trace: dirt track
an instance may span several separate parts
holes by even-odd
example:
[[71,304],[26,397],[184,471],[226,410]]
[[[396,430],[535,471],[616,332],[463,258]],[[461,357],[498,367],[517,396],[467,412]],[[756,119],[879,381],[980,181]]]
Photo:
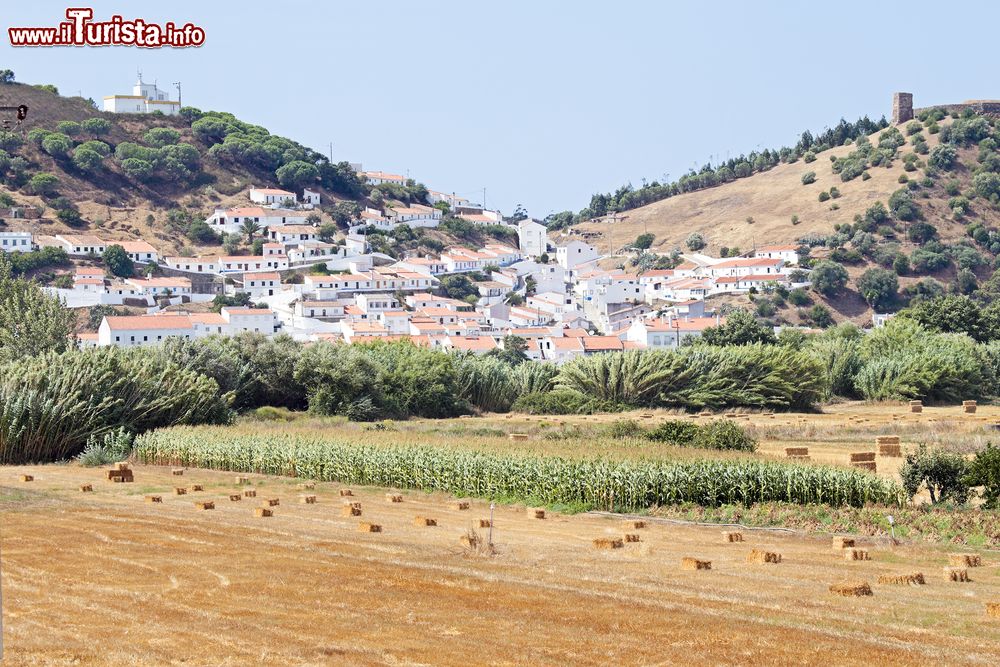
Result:
[[[5,664],[167,664],[226,665],[269,664],[501,665],[794,663],[835,660],[839,663],[897,664],[923,662],[989,664],[1000,651],[1000,620],[985,616],[984,602],[1000,600],[999,555],[985,554],[986,566],[970,570],[973,583],[948,585],[941,576],[945,552],[921,546],[869,545],[874,561],[850,564],[832,551],[828,540],[774,532],[746,531],[744,544],[723,544],[719,529],[653,523],[639,533],[643,541],[610,551],[593,550],[592,538],[622,535],[621,519],[591,515],[534,517],[518,506],[496,508],[496,557],[469,554],[458,538],[490,510],[478,500],[466,512],[451,508],[447,497],[406,491],[403,504],[387,504],[382,489],[354,489],[367,520],[382,524],[383,533],[358,533],[358,518],[341,517],[337,485],[317,484],[315,505],[298,504],[299,490],[294,480],[252,477],[259,498],[230,502],[227,494],[237,489],[232,475],[192,469],[176,478],[163,468],[137,468],[135,484],[112,484],[99,471],[66,465],[0,470],[2,529]],[[869,580],[876,592],[872,598],[836,598],[826,590],[831,583],[854,578]],[[876,586],[878,574],[917,571],[929,577],[926,587]],[[763,546],[783,554],[781,565],[748,565],[745,560],[750,548]],[[282,499],[272,518],[254,518],[251,508],[268,495]],[[711,571],[687,572],[678,566],[683,555],[712,560]],[[205,491],[173,496],[173,484],[204,484]],[[215,499],[216,510],[196,511],[194,500]],[[417,515],[437,518],[437,527],[415,527]],[[163,504],[144,503],[144,493],[162,493]],[[93,494],[77,490],[84,481],[94,484]],[[33,482],[18,481],[24,471],[36,475]]]

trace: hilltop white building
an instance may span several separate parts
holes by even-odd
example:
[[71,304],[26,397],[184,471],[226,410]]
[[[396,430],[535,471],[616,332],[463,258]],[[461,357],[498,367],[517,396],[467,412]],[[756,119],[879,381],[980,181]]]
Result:
[[155,111],[159,111],[166,115],[177,115],[180,110],[180,101],[170,100],[168,94],[158,88],[155,82],[151,84],[143,82],[140,73],[137,81],[133,88],[133,95],[113,95],[104,97],[104,111],[118,113],[151,113]]
[[526,219],[518,222],[518,235],[520,251],[527,257],[537,257],[546,252],[548,243],[547,232],[547,228],[542,224],[530,219]]

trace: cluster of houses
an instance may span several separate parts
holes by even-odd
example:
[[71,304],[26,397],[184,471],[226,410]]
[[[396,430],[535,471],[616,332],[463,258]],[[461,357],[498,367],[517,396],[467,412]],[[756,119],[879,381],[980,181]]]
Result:
[[[148,278],[112,278],[99,268],[81,265],[72,276],[72,287],[48,288],[74,307],[109,304],[141,307],[146,314],[106,317],[97,332],[79,335],[81,345],[152,346],[171,336],[193,338],[251,331],[271,335],[283,332],[303,341],[333,340],[347,342],[407,339],[433,348],[482,354],[501,348],[509,335],[524,339],[529,358],[559,363],[576,356],[617,350],[672,348],[724,320],[705,308],[707,296],[792,284],[792,274],[799,265],[795,246],[766,246],[734,259],[688,253],[674,269],[638,271],[601,268],[599,249],[579,239],[552,244],[546,226],[532,219],[506,223],[499,213],[474,207],[464,198],[431,191],[427,203],[363,210],[344,238],[321,240],[319,226],[308,223],[309,210],[320,204],[319,194],[306,189],[302,195],[281,189],[251,188],[249,206],[216,210],[205,222],[220,232],[246,235],[248,228],[261,237],[260,255],[163,256],[146,241],[108,241],[91,234],[34,236],[29,232],[0,232],[0,250],[15,252],[56,246],[77,260],[99,256],[112,244],[121,246],[137,265],[155,265],[159,268]],[[395,257],[371,252],[359,227],[435,226],[441,218],[440,200],[475,223],[509,224],[517,231],[517,247],[495,242],[478,247],[449,246],[438,254]],[[212,301],[219,295],[246,295],[247,307],[224,307],[217,313],[185,305]],[[368,183],[406,182],[401,176],[379,172],[362,172]],[[451,277],[464,274],[469,280],[455,281]]]

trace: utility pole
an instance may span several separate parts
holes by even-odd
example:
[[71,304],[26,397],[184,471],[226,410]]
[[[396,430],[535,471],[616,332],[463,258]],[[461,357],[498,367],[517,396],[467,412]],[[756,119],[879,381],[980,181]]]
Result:
[[613,228],[618,219],[618,215],[616,210],[611,211],[611,225],[609,228],[609,242],[610,250],[609,254],[612,258],[614,255]]
[[484,185],[483,192],[483,198],[482,205],[484,212],[486,209],[486,188]]
[[332,153],[333,145],[331,141],[329,144],[329,159],[332,164],[333,161],[333,151]]
[[178,96],[178,103],[179,107],[182,106],[181,101],[182,103],[181,88],[181,82],[174,82],[175,87],[177,88]]

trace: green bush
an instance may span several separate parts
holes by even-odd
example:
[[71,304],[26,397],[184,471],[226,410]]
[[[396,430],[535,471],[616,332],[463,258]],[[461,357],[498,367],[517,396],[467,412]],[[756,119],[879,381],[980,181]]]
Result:
[[645,434],[650,440],[683,446],[693,444],[700,431],[699,426],[688,421],[674,420],[670,420],[662,423]]
[[93,467],[105,465],[115,462],[126,460],[131,455],[134,439],[133,434],[121,427],[115,430],[107,432],[100,438],[92,436],[89,440],[83,451],[77,458],[78,462],[85,467]]
[[810,171],[802,175],[801,180],[802,184],[806,185],[814,183],[816,180],[816,172]]
[[645,431],[635,419],[618,419],[613,422],[604,429],[605,433],[610,437],[618,439],[637,438],[645,435]]
[[622,405],[588,396],[576,391],[565,389],[557,389],[550,391],[529,393],[519,396],[512,405],[511,410],[515,412],[536,415],[549,415],[592,414],[606,412],[620,412],[626,408]]
[[980,486],[984,489],[981,494],[984,509],[1000,510],[1000,447],[995,447],[989,442],[985,449],[978,452],[972,461],[967,463],[966,475],[963,481],[967,486],[974,487]]
[[733,421],[725,419],[724,420],[714,421],[700,428],[698,434],[693,443],[697,447],[720,450],[732,450],[748,452],[754,452],[757,448],[757,442],[741,427]]

